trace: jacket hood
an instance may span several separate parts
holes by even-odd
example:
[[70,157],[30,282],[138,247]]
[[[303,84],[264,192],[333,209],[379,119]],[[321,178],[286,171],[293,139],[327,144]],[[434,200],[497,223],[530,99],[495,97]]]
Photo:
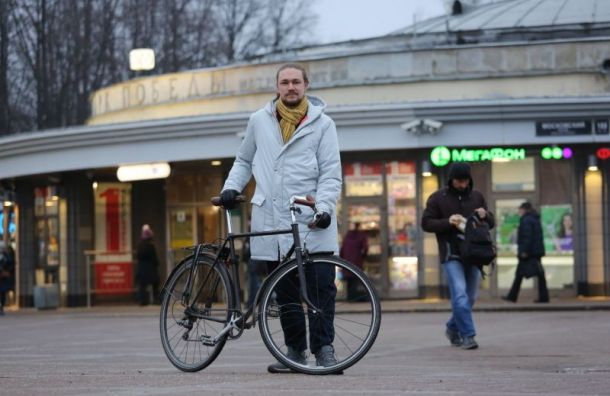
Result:
[[[320,98],[316,96],[311,95],[307,95],[304,97],[308,100],[309,104],[307,116],[308,120],[313,120],[320,116],[325,110],[327,106],[325,102]],[[275,115],[276,111],[276,101],[278,100],[277,98],[267,103],[265,109],[270,115]]]
[[470,193],[474,187],[473,180],[471,174],[471,169],[469,164],[462,162],[454,162],[451,166],[448,176],[447,185],[448,189],[455,193],[459,192],[453,187],[452,182],[453,179],[463,180],[464,179],[469,179],[469,185],[465,193]]

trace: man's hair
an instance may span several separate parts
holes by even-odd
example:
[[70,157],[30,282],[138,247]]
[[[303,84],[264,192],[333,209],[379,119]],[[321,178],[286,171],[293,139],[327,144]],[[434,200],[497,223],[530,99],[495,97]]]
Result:
[[519,206],[519,209],[522,209],[528,212],[532,210],[533,208],[532,204],[530,202],[526,201]]
[[309,84],[308,76],[306,68],[303,64],[297,63],[286,63],[281,65],[277,71],[276,76],[276,82],[278,81],[280,72],[283,70],[291,68],[294,69],[300,70],[302,73],[304,82]]

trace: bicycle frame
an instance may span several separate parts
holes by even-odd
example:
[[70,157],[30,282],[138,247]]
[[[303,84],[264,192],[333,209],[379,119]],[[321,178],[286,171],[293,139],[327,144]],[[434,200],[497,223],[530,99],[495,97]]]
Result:
[[[241,309],[241,287],[238,269],[239,265],[235,251],[235,239],[275,235],[292,234],[294,243],[286,255],[280,260],[280,264],[265,278],[269,280],[272,275],[288,262],[294,252],[298,268],[298,272],[302,298],[314,314],[322,311],[312,303],[308,296],[307,292],[305,272],[303,267],[304,258],[308,254],[302,247],[295,213],[302,211],[295,201],[301,197],[292,197],[290,201],[291,221],[291,228],[258,232],[238,233],[233,233],[231,221],[231,210],[225,210],[225,216],[227,224],[227,235],[215,256],[212,268],[218,265],[224,265],[224,256],[228,245],[230,262],[232,263],[230,276],[235,300],[235,309],[228,325],[210,342],[214,342],[236,327],[240,331],[254,325],[256,321],[255,309],[257,304],[258,298],[252,304],[244,314]],[[193,264],[188,275],[185,289],[182,296],[182,303],[187,307],[186,311],[194,316],[198,316],[191,308],[191,296],[193,276],[197,266]],[[208,244],[197,244],[194,255],[194,263],[196,263],[203,250]],[[252,323],[247,321],[252,315]],[[194,302],[199,292],[196,292]],[[317,210],[313,206],[314,213]]]

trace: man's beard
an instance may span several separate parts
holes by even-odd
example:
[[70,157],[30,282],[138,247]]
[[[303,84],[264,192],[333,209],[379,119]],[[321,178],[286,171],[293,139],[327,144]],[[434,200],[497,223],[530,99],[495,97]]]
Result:
[[300,97],[302,98],[299,98],[295,101],[290,101],[290,102],[283,99],[281,99],[284,105],[290,108],[294,108],[300,105],[304,97]]

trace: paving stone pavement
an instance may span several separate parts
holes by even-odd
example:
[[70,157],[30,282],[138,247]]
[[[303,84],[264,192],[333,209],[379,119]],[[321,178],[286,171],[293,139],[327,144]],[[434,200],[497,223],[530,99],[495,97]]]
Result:
[[365,358],[341,376],[272,375],[266,372],[266,366],[274,360],[263,345],[257,328],[246,332],[242,338],[228,343],[219,358],[209,367],[199,373],[182,373],[171,365],[162,351],[159,339],[157,307],[111,307],[46,311],[22,310],[0,317],[0,395],[265,395],[467,395],[610,395],[610,311],[602,308],[518,310],[512,305],[497,310],[485,309],[475,314],[480,348],[471,352],[450,347],[444,336],[444,323],[448,315],[446,301],[431,304],[440,304],[437,312],[429,306],[419,311],[406,307],[409,303],[385,303],[381,330],[376,344]]

